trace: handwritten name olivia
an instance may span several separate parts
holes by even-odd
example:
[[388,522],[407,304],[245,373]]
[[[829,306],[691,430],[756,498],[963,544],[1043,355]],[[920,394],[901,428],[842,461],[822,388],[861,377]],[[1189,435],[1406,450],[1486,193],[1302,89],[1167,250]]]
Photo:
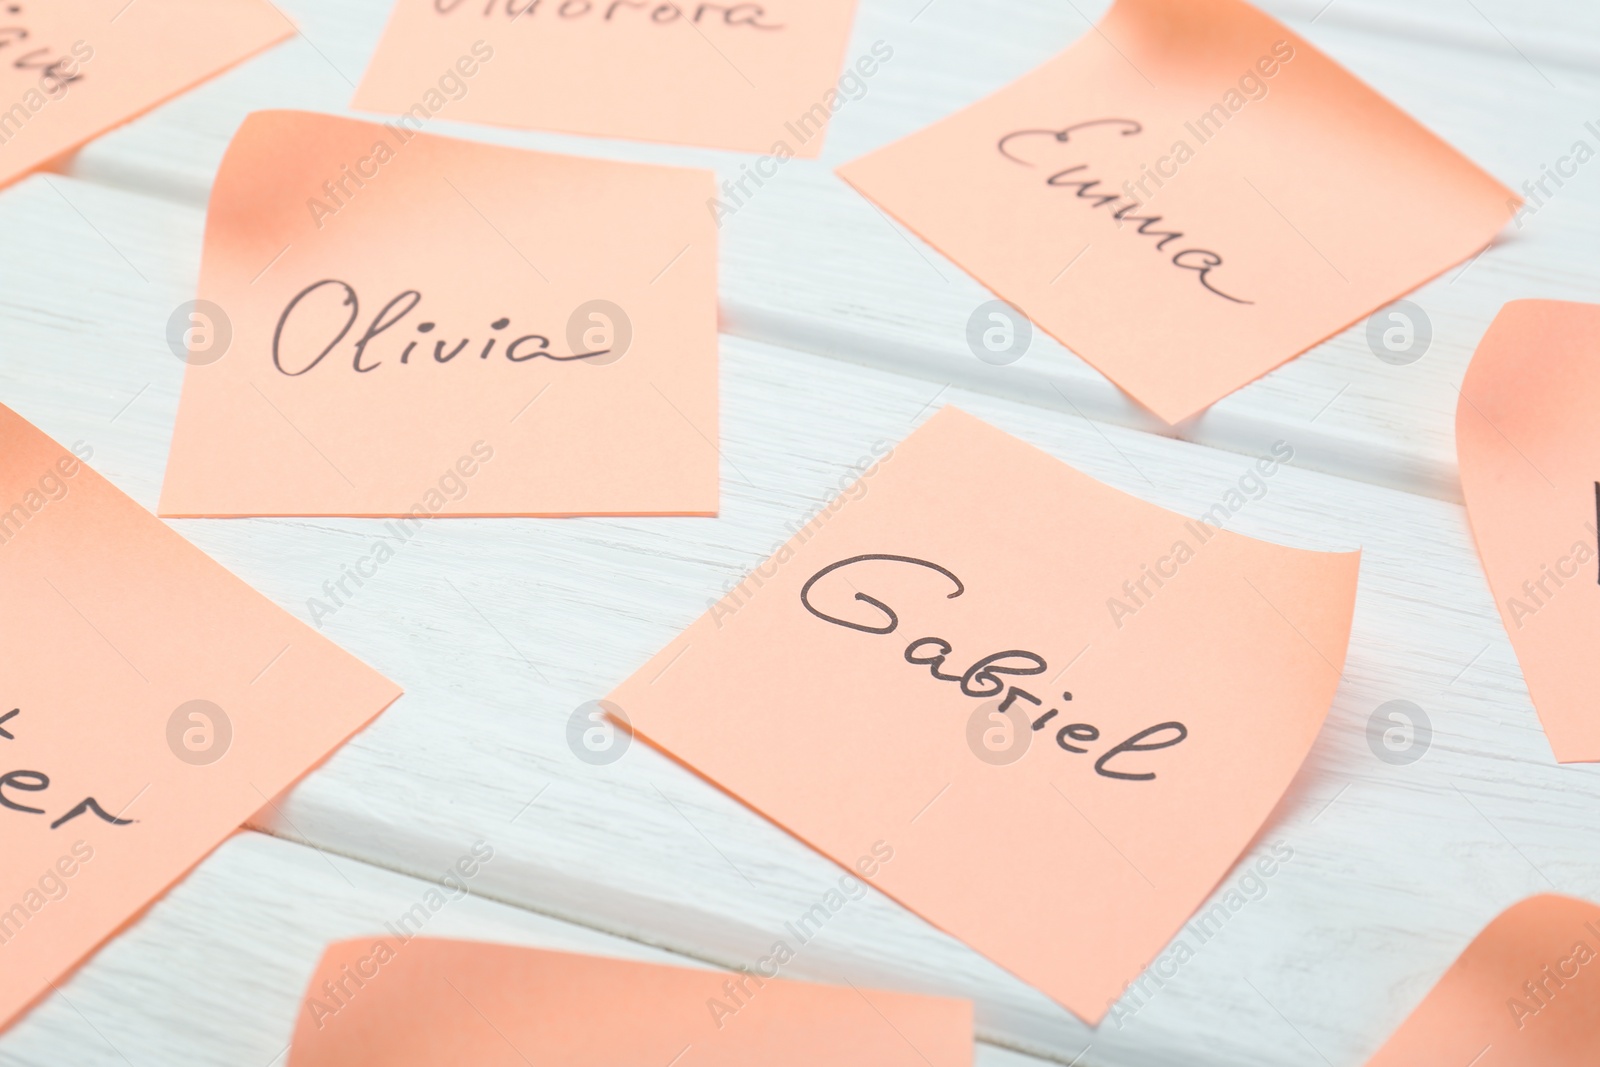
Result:
[[[1091,209],[1106,208],[1118,223],[1137,223],[1136,233],[1153,240],[1152,250],[1167,256],[1172,267],[1193,272],[1199,284],[1216,296],[1237,304],[1250,304],[1254,302],[1227,293],[1213,284],[1208,276],[1225,262],[1220,254],[1207,248],[1185,247],[1168,255],[1167,246],[1184,240],[1183,231],[1156,228],[1165,221],[1161,215],[1132,215],[1142,205],[1131,198],[1126,203],[1122,192],[1096,191],[1103,179],[1085,174],[1092,164],[1080,163],[1054,172],[1045,181],[1051,188],[1074,189],[1076,198],[1085,201]],[[1032,168],[1039,165],[1017,153],[1037,151],[1023,145],[1036,145],[1042,142],[1063,145],[1073,144],[1073,135],[1081,131],[1104,132],[1115,127],[1123,138],[1143,133],[1142,124],[1130,119],[1106,118],[1086,121],[1058,129],[1023,129],[1007,133],[998,140],[996,147],[1000,154],[1013,163]]]
[[[280,316],[272,339],[273,364],[283,375],[297,377],[308,373],[344,342],[361,316],[361,303],[354,287],[338,279],[324,279],[300,291],[287,304]],[[417,321],[413,338],[400,350],[397,361],[373,348],[379,338],[402,322],[424,299],[419,291],[407,289],[391,299],[374,315],[350,348],[352,369],[357,373],[370,373],[389,362],[407,366],[416,352],[418,363],[430,362],[429,341],[432,363],[449,363],[475,345],[470,336],[457,342],[429,337],[439,324],[430,320]],[[519,336],[503,346],[500,353],[510,362],[522,363],[541,358],[556,362],[579,361],[609,355],[611,348],[562,355],[549,350],[551,340],[543,334],[532,333]],[[329,335],[324,321],[321,329],[314,323],[326,319],[313,304],[305,311],[306,300],[327,287],[330,295],[339,299],[338,307],[349,309],[339,330],[316,352],[315,345]],[[476,353],[479,360],[489,360],[512,320],[503,316],[488,324],[492,333]],[[297,346],[285,343],[285,333],[313,335],[312,354],[294,350]],[[302,317],[310,324],[300,326]]]
[[[1002,697],[998,710],[1004,714],[1019,698],[1040,708],[1044,702],[1037,696],[1005,679],[1042,675],[1048,668],[1047,660],[1030,650],[1012,649],[984,655],[958,674],[943,669],[955,650],[950,642],[934,635],[913,640],[902,652],[906,663],[927,668],[932,679],[957,685],[964,696],[984,700]],[[965,593],[965,585],[956,574],[939,564],[909,556],[886,554],[864,554],[840,560],[820,569],[807,580],[800,592],[801,605],[811,614],[827,623],[873,635],[888,635],[899,629],[900,617],[887,603],[859,590],[852,598],[873,607],[882,616],[863,622],[834,616],[818,608],[811,600],[812,588],[832,574],[868,561],[885,561],[925,568],[942,576],[955,588],[946,599],[956,599]],[[1182,722],[1170,721],[1149,726],[1103,752],[1094,762],[1094,770],[1099,776],[1122,781],[1148,781],[1156,779],[1155,771],[1125,769],[1124,756],[1170,748],[1187,739],[1188,729]],[[1060,726],[1054,736],[1059,748],[1070,754],[1090,754],[1088,746],[1101,740],[1101,730],[1091,723],[1075,722]],[[1035,732],[1045,729],[1061,711],[1051,707],[1030,724]],[[1064,691],[1063,700],[1070,701],[1073,694]]]

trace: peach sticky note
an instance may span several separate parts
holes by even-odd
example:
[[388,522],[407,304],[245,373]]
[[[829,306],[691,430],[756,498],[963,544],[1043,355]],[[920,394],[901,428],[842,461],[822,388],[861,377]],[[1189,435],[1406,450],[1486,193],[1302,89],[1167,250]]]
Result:
[[1359,555],[1282,548],[1219,529],[1226,505],[1194,521],[1111,489],[967,414],[947,407],[867,472],[849,491],[611,695],[612,715],[821,852],[1093,1023],[1178,930],[1258,832],[1316,737],[1338,684],[1351,625]]
[[0,184],[10,182],[295,33],[292,23],[265,0],[19,0],[5,5],[0,17]]
[[841,176],[1171,424],[1191,415],[1475,252],[1510,218],[1513,194],[1289,30],[1240,0],[1119,0],[1101,23],[1065,52],[987,99],[840,169]]
[[1558,895],[1541,895],[1521,901],[1498,916],[1477,936],[1402,1026],[1369,1062],[1370,1067],[1593,1067],[1600,1044],[1600,906]]
[[[351,106],[364,110],[592,135],[688,144],[789,157],[818,155],[829,116],[865,89],[865,81],[894,50],[880,41],[840,74],[856,0],[768,0],[728,3],[674,2],[670,0],[396,0],[390,20]],[[469,66],[479,68],[475,78],[461,78]]]
[[705,207],[710,172],[567,157],[442,138],[395,126],[299,112],[263,112],[248,117],[228,150],[211,196],[197,305],[173,316],[168,339],[189,361],[159,510],[168,516],[715,514],[718,497],[716,233]]
[[1460,390],[1456,421],[1458,464],[1471,526],[1485,572],[1554,755],[1559,762],[1600,761],[1600,662],[1593,653],[1600,631],[1600,437],[1595,431],[1600,405],[1600,305],[1524,299],[1504,306],[1479,344]]
[[817,1067],[972,1067],[972,1007],[963,1000],[803,983],[770,977],[674,967],[490,943],[390,937],[352,940],[329,945],[312,978],[295,1028],[289,1067],[428,1067],[448,1063],[481,1067],[657,1065],[683,1067]]
[[398,688],[248,588],[84,465],[93,448],[81,442],[70,452],[0,406],[0,644],[7,665],[0,679],[0,849],[6,857],[0,903],[0,1023],[8,1022],[222,841],[228,834],[399,696]]

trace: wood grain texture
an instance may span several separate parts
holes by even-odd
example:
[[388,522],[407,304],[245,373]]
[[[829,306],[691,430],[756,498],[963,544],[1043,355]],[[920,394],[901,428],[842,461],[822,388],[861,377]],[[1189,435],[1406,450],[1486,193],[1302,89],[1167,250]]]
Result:
[[[284,1064],[305,987],[327,942],[378,934],[421,905],[435,884],[247,831],[234,837],[8,1032],[0,1048],[0,1062],[10,1067],[121,1067],[168,1064],[202,1067],[279,1067]],[[420,936],[491,941],[679,966],[699,966],[698,962],[474,896],[454,893],[420,927]],[[977,1047],[976,1067],[1041,1067],[1039,1061],[991,1046]],[[457,856],[466,855],[475,842],[463,839]]]
[[[1007,84],[1081,36],[1108,1],[1060,5],[1021,0],[976,4],[950,0],[863,0],[847,56],[863,55],[879,39],[895,48],[894,56],[834,118],[821,159],[789,161],[723,224],[723,328],[735,334],[1005,396],[1061,411],[1250,454],[1268,447],[1285,424],[1297,427],[1301,465],[1459,502],[1453,446],[1455,391],[1478,339],[1501,302],[1530,295],[1578,299],[1600,292],[1600,278],[1587,251],[1600,239],[1600,163],[1581,168],[1536,215],[1527,216],[1469,268],[1460,264],[1410,296],[1433,320],[1433,346],[1419,362],[1398,368],[1379,361],[1367,347],[1363,321],[1174,428],[1162,424],[1066,349],[1041,333],[1022,361],[994,368],[975,359],[964,341],[967,318],[991,294],[963,271],[891,222],[834,176],[831,168],[931,122]],[[1429,0],[1399,8],[1351,0],[1280,0],[1265,6],[1511,187],[1542,176],[1581,137],[1600,147],[1583,123],[1600,119],[1600,80],[1590,59],[1600,55],[1600,16],[1575,3]],[[225,145],[246,113],[264,107],[295,107],[342,113],[377,40],[388,5],[384,0],[294,0],[284,5],[303,35],[94,144],[64,166],[73,175],[201,204]],[[736,180],[754,156],[451,124],[447,107],[429,127],[436,132],[556,151],[715,168],[724,180]]]
[[[493,840],[500,856],[479,887],[492,898],[725,965],[749,964],[837,875],[830,864],[692,774],[640,745],[611,767],[587,767],[566,748],[565,723],[575,707],[610,690],[836,492],[848,465],[880,441],[895,443],[940,403],[956,403],[1117,487],[1191,515],[1205,511],[1250,468],[1239,455],[1081,419],[1008,399],[729,337],[723,341],[723,514],[715,520],[450,520],[431,524],[332,618],[324,632],[403,684],[408,695],[295,790],[263,830],[421,878],[451,861],[467,836]],[[1304,547],[1366,550],[1347,674],[1320,740],[1254,852],[1283,841],[1295,857],[1135,1015],[1092,1032],[993,965],[876,894],[842,912],[796,962],[795,974],[974,996],[985,1038],[1066,1061],[1123,1065],[1296,1063],[1310,1056],[1300,1035],[1333,1063],[1360,1063],[1473,935],[1500,907],[1541,888],[1600,896],[1600,783],[1595,768],[1553,766],[1479,569],[1459,506],[1315,472],[1287,468],[1235,518],[1238,531]],[[0,222],[23,246],[55,249],[8,278],[0,387],[7,402],[61,440],[91,442],[95,465],[147,506],[155,502],[182,369],[163,341],[165,318],[192,287],[201,223],[199,210],[57,177],[39,177],[0,197]],[[357,520],[177,521],[177,529],[300,618],[323,583],[368,550],[372,526]],[[1433,750],[1410,768],[1382,764],[1367,746],[1367,721],[1379,704],[1400,697],[1418,702],[1434,721]]]
[[[1295,854],[1258,892],[1233,874],[1218,891],[1252,889],[1250,900],[1172,976],[1123,1001],[1122,1021],[1090,1031],[1004,972],[877,894],[849,906],[795,962],[795,975],[974,996],[983,1037],[1071,1064],[1118,1066],[1363,1063],[1489,917],[1519,897],[1547,889],[1600,898],[1600,770],[1553,765],[1476,560],[1457,497],[1451,428],[1457,385],[1477,338],[1503,299],[1529,295],[1594,298],[1595,164],[1480,259],[1414,295],[1435,322],[1434,349],[1416,365],[1387,367],[1350,330],[1174,430],[1154,425],[1076,357],[1044,340],[1009,369],[979,364],[963,344],[965,317],[988,294],[946,260],[901,234],[840,184],[828,168],[1001,86],[1076,38],[1105,5],[865,0],[850,55],[879,38],[895,42],[896,58],[839,117],[820,165],[794,160],[723,228],[723,514],[715,520],[452,520],[431,524],[327,623],[326,633],[406,686],[408,696],[279,803],[282,810],[208,860],[54,999],[0,1039],[0,1063],[263,1062],[280,1051],[319,944],[387,913],[480,836],[498,850],[476,889],[501,903],[462,927],[505,938],[558,936],[627,953],[648,945],[728,966],[747,964],[836,877],[833,866],[688,772],[640,745],[604,769],[581,764],[565,747],[568,714],[627,675],[837,491],[847,465],[878,441],[897,442],[940,403],[956,403],[1113,485],[1184,513],[1205,512],[1272,441],[1291,442],[1298,461],[1236,517],[1236,530],[1293,545],[1366,550],[1349,666],[1322,737],[1252,854],[1282,842]],[[206,190],[229,136],[250,109],[287,106],[342,112],[388,8],[384,0],[295,0],[300,37],[91,145],[60,169],[0,192],[0,220],[10,253],[0,267],[0,399],[63,441],[90,443],[95,466],[149,508],[157,499],[183,366],[164,347],[167,316],[195,290]],[[1600,116],[1594,74],[1600,14],[1575,4],[1421,0],[1403,7],[1282,0],[1268,6],[1509,184],[1536,177]],[[321,585],[369,550],[372,524],[334,519],[174,522],[177,529],[301,619]],[[745,156],[449,125],[436,131],[567,152],[738,169]],[[1380,703],[1412,699],[1433,718],[1433,749],[1413,766],[1386,765],[1368,747],[1368,720]],[[625,939],[605,942],[550,915]]]

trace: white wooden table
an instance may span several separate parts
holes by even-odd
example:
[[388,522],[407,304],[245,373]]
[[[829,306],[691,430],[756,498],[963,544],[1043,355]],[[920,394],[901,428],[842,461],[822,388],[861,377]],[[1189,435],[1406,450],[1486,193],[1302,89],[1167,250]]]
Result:
[[[411,905],[446,866],[481,838],[496,849],[467,899],[440,912],[427,932],[746,966],[837,876],[831,864],[645,745],[603,768],[580,763],[566,747],[567,716],[626,676],[782,539],[786,524],[827,501],[848,463],[877,441],[897,442],[940,403],[956,403],[1109,483],[1179,511],[1201,514],[1276,440],[1292,443],[1297,461],[1237,517],[1235,529],[1302,547],[1366,549],[1348,667],[1323,735],[1253,851],[1286,845],[1294,855],[1197,955],[1117,1023],[1090,1030],[1000,969],[877,894],[851,905],[793,962],[793,975],[964,995],[977,1000],[981,1064],[1361,1065],[1490,917],[1522,896],[1551,889],[1600,900],[1600,768],[1554,764],[1482,576],[1459,503],[1452,434],[1456,390],[1473,347],[1502,301],[1527,295],[1600,300],[1600,161],[1481,257],[1412,295],[1434,323],[1433,348],[1407,367],[1379,361],[1358,325],[1174,430],[1154,425],[1100,376],[1046,337],[1007,368],[976,361],[964,343],[966,316],[990,294],[935,252],[898,230],[831,175],[831,167],[1006,83],[1083,34],[1105,0],[863,0],[849,54],[888,40],[896,56],[836,118],[821,162],[792,161],[722,228],[723,510],[719,519],[438,521],[327,625],[328,634],[405,686],[403,700],[221,849],[0,1040],[0,1064],[281,1064],[303,985],[325,941],[375,930]],[[343,112],[385,17],[387,0],[282,0],[303,35],[90,145],[69,162],[0,192],[0,399],[59,439],[92,443],[95,466],[146,506],[155,507],[183,369],[163,341],[167,316],[194,292],[208,184],[229,137],[248,111],[275,106]],[[1600,113],[1600,10],[1582,0],[1270,0],[1269,8],[1514,188],[1562,155]],[[308,620],[307,599],[365,549],[367,524],[352,519],[174,522],[177,529],[287,609]],[[732,154],[439,124],[435,131],[576,153],[738,169]],[[1397,697],[1423,706],[1435,729],[1430,751],[1410,766],[1381,762],[1368,745],[1368,717]]]

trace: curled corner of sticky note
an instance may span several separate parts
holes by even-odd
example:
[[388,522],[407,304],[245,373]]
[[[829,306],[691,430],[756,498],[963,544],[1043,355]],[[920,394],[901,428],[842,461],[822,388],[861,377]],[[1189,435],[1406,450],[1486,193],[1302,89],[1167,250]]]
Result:
[[1595,713],[1592,694],[1600,679],[1600,667],[1588,648],[1600,626],[1600,438],[1592,432],[1600,397],[1600,305],[1553,300],[1517,300],[1504,305],[1483,336],[1462,382],[1456,415],[1457,454],[1463,494],[1472,533],[1497,610],[1523,672],[1533,704],[1558,763],[1600,761],[1600,716]]
[[1600,966],[1600,905],[1563,895],[1541,894],[1519,901],[1500,913],[1472,940],[1417,1007],[1369,1061],[1365,1067],[1571,1067],[1591,1067],[1600,1044],[1600,978],[1589,973]]
[[[359,989],[363,973],[370,977],[374,967],[393,959],[398,948],[394,938],[373,935],[328,943],[306,984],[294,1026],[291,1048],[303,1050],[311,1043],[313,1034],[326,1026],[329,1018],[338,1013],[351,989]],[[298,1060],[291,1050],[289,1062],[292,1067]],[[345,995],[340,994],[340,986],[346,987]],[[349,978],[353,969],[356,978]]]
[[290,1055],[291,1067],[402,1067],[436,1063],[668,1064],[693,1046],[700,1063],[759,1063],[767,1067],[971,1067],[973,1052],[972,1003],[955,998],[820,984],[763,976],[508,944],[402,935],[391,925],[395,938],[375,936],[330,944],[312,975],[296,1025]]

